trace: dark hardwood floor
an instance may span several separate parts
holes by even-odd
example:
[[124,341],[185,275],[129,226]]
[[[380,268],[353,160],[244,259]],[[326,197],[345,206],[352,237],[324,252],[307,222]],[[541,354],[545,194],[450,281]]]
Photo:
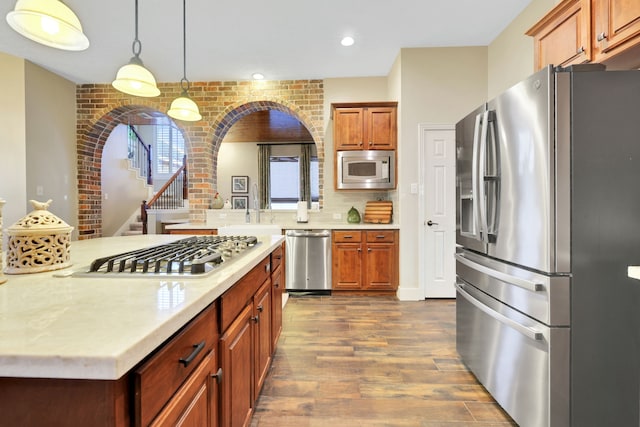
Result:
[[291,296],[284,310],[284,329],[251,423],[252,427],[289,427],[414,426],[418,427],[511,426],[516,425],[461,363],[455,349],[455,300],[433,300],[414,302],[401,302],[389,297],[333,296]]

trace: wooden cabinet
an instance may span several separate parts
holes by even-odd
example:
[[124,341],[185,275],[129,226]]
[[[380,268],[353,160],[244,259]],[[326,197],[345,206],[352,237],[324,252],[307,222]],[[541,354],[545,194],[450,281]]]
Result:
[[640,2],[629,0],[564,0],[557,5],[527,32],[534,40],[534,63],[536,71],[550,64],[564,66],[587,62],[600,62],[606,64],[608,69],[630,69],[640,67]]
[[[211,407],[217,398],[216,389],[210,380],[212,374],[215,374],[216,352],[218,338],[217,327],[217,311],[214,303],[194,319],[174,337],[132,373],[134,384],[134,426],[160,425],[173,424],[167,420],[177,420],[184,416],[194,416],[196,413],[187,414],[191,409],[199,412],[207,422],[201,425],[206,426],[216,425],[212,420],[218,415],[213,413]],[[189,408],[188,402],[198,402],[197,408]],[[162,412],[162,419],[155,420],[162,408],[169,408]]]
[[284,262],[284,247],[282,246],[274,250],[271,255],[271,271],[272,293],[272,320],[271,324],[272,330],[272,350],[275,351],[276,345],[282,331],[283,301],[283,296],[285,288],[285,282],[283,262]]
[[538,23],[526,33],[534,38],[534,65],[536,70],[540,69],[549,64],[564,66],[591,61],[591,33],[590,20],[591,0],[568,0],[560,3]]
[[352,150],[395,150],[397,146],[397,102],[385,102],[383,103],[354,103],[332,104],[334,151]]
[[220,354],[222,374],[220,411],[221,415],[220,422],[221,426],[240,427],[249,425],[255,402],[266,377],[273,353],[272,333],[271,256],[267,257],[231,289],[223,294],[220,299],[222,335],[220,339]]
[[396,230],[361,231],[357,230],[342,230],[333,232],[332,253],[332,291],[363,291],[369,293],[395,293],[398,286],[398,234]]
[[177,235],[217,235],[217,229],[168,229],[166,234]]
[[593,16],[593,49],[595,62],[607,62],[608,68],[621,69],[640,67],[640,3],[636,0],[593,0],[592,12]]

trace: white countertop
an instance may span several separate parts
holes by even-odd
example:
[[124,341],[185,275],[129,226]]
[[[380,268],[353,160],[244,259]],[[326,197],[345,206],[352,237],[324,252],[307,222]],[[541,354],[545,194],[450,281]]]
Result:
[[[313,222],[303,223],[291,222],[275,224],[280,226],[283,230],[294,229],[325,229],[334,230],[353,229],[355,230],[360,229],[364,230],[371,229],[399,229],[399,224],[385,224],[359,223],[355,224],[344,222]],[[195,223],[179,223],[165,226],[167,230],[195,230],[216,229],[223,226],[232,225],[242,226],[242,223],[223,223],[217,224]],[[254,227],[256,223],[246,224]]]
[[37,274],[5,275],[8,281],[0,286],[0,376],[9,377],[75,378],[115,380],[121,377],[247,273],[284,240],[284,236],[257,236],[261,243],[221,269],[201,278],[59,277],[65,273],[87,267],[93,259],[185,238],[185,235],[146,235],[95,239],[72,242],[70,251],[73,264],[70,268]]

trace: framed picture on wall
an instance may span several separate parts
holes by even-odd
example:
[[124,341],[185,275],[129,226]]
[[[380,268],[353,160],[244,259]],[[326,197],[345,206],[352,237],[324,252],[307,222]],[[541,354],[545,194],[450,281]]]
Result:
[[248,207],[248,196],[231,196],[231,201],[233,209],[239,209],[246,210]]
[[248,185],[249,177],[247,176],[232,176],[232,193],[248,193]]

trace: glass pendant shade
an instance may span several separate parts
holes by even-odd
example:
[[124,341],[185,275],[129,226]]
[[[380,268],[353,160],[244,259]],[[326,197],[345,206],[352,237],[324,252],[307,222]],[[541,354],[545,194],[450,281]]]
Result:
[[34,41],[47,46],[64,50],[79,51],[89,48],[89,40],[83,32],[81,24],[74,12],[61,2],[57,0],[18,0],[13,11],[9,12],[6,17],[8,24],[18,33]]
[[183,91],[180,97],[174,99],[167,113],[169,116],[175,119],[185,121],[198,121],[202,119],[198,106],[188,95],[186,91]]
[[116,78],[112,83],[112,86],[119,91],[130,95],[144,97],[154,97],[159,95],[160,91],[156,85],[156,81],[152,73],[145,68],[141,60],[137,56],[133,56],[129,63],[123,66],[118,70]]

